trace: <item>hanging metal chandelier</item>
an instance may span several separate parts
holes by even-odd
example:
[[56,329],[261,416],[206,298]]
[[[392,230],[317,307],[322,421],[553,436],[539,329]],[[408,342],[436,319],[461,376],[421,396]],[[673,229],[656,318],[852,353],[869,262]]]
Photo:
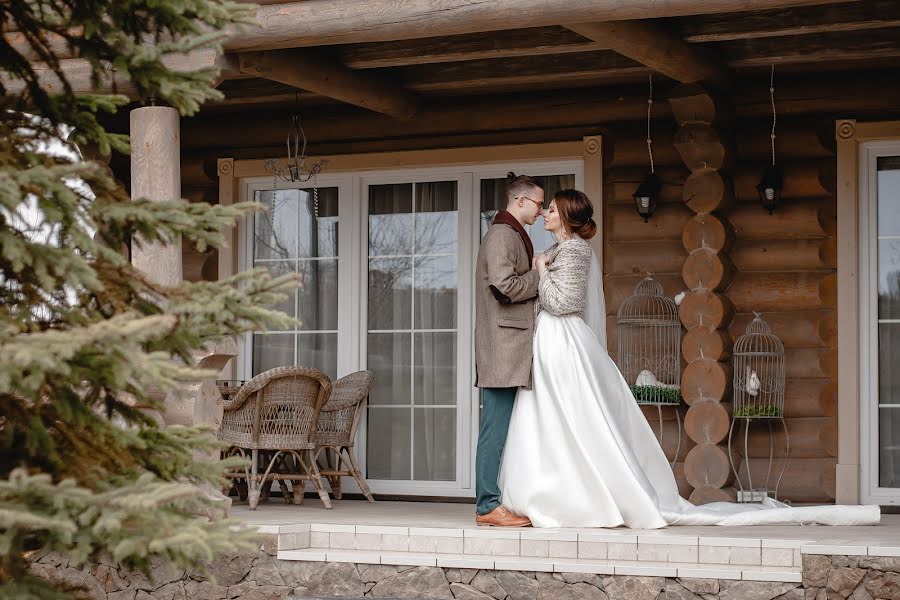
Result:
[[281,165],[278,159],[270,159],[265,162],[265,169],[272,174],[276,188],[278,180],[290,183],[305,182],[315,178],[327,164],[328,160],[320,160],[307,167],[306,162],[308,158],[306,154],[307,139],[303,129],[299,112],[293,112],[291,119],[291,124],[286,141],[287,156],[285,165]]

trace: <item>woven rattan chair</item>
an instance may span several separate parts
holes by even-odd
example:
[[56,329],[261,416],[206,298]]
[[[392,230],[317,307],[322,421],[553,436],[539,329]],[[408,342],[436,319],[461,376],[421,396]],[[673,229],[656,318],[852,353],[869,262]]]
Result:
[[[302,503],[305,481],[312,481],[327,509],[332,506],[322,481],[315,457],[315,440],[320,411],[331,394],[332,384],[327,374],[317,369],[289,366],[271,369],[252,378],[224,405],[224,413],[218,437],[232,446],[231,452],[246,458],[245,451],[249,450],[251,455],[250,465],[243,471],[229,474],[233,479],[246,479],[248,500],[251,509],[255,509],[260,499],[261,490],[270,482],[278,479],[287,500],[285,481],[291,481],[294,503]],[[264,472],[260,476],[260,452],[269,460]],[[273,471],[276,464],[283,468]]]
[[374,383],[374,374],[370,371],[357,371],[334,382],[331,397],[320,412],[316,437],[317,457],[323,453],[328,466],[320,472],[328,478],[332,491],[337,499],[341,499],[341,477],[353,477],[362,492],[370,502],[375,502],[372,494],[358,466],[353,451],[356,432],[369,393]]

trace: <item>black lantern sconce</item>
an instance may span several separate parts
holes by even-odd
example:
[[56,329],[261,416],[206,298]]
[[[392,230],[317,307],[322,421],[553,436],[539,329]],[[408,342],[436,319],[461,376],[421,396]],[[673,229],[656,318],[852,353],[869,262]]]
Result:
[[759,183],[756,187],[758,192],[759,199],[762,205],[771,215],[776,208],[780,205],[783,182],[783,177],[781,172],[773,165],[767,167]]
[[772,127],[770,135],[771,143],[771,154],[772,158],[771,165],[767,166],[759,183],[756,187],[761,205],[772,215],[774,210],[780,206],[783,183],[783,177],[781,171],[776,167],[775,152],[775,143],[776,135],[775,131],[776,121],[776,114],[774,98],[774,64],[771,69],[769,93],[773,114]]
[[644,177],[633,196],[638,213],[646,223],[655,211],[662,182],[655,174],[651,173]]
[[647,116],[647,136],[646,140],[647,144],[650,163],[650,173],[645,176],[636,190],[633,195],[637,211],[646,224],[655,211],[662,182],[654,173],[654,164],[652,150],[651,125],[651,110],[653,101],[652,74],[649,74],[649,90]]

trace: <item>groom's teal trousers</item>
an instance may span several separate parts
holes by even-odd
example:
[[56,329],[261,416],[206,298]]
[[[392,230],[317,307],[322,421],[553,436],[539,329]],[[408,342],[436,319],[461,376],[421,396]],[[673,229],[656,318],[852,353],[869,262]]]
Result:
[[498,480],[501,458],[506,440],[517,389],[518,388],[482,388],[482,411],[476,457],[476,512],[480,515],[489,513],[500,505],[501,491],[498,484]]

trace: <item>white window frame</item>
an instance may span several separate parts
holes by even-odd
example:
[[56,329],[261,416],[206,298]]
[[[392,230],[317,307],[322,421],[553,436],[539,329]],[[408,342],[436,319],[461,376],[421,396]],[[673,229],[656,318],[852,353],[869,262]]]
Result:
[[[367,480],[374,494],[458,497],[474,497],[474,464],[479,424],[478,404],[479,392],[474,386],[474,267],[480,240],[480,183],[482,179],[504,178],[509,171],[537,176],[575,173],[575,188],[584,189],[584,158],[566,158],[562,159],[535,159],[477,164],[455,164],[448,166],[412,166],[399,169],[380,169],[326,173],[318,176],[318,187],[337,187],[339,191],[338,306],[338,377],[366,367],[366,359],[368,262],[366,185],[382,183],[404,183],[446,180],[460,178],[458,193],[460,226],[458,299],[457,306],[458,347],[457,384],[458,388],[457,423],[456,481]],[[252,253],[253,216],[248,216],[238,225],[238,270],[249,269]],[[237,378],[247,380],[252,372],[252,333],[238,339]],[[242,201],[252,200],[256,191],[273,189],[272,177],[245,177],[240,180],[240,197]],[[355,447],[361,469],[366,472],[366,449],[367,415],[363,415]],[[347,477],[342,484],[346,493],[359,493],[354,481]],[[280,182],[278,188],[285,189],[290,186]],[[311,187],[308,182],[293,187]]]
[[859,150],[859,292],[860,324],[859,364],[861,500],[863,504],[900,505],[900,488],[886,488],[879,485],[879,448],[878,361],[877,276],[878,239],[877,206],[877,159],[882,156],[900,156],[900,140],[880,140],[860,143]]
[[[338,246],[338,322],[337,371],[338,377],[351,373],[359,368],[351,351],[353,341],[351,316],[353,307],[349,293],[353,277],[352,269],[345,268],[341,263],[341,256],[352,255],[358,242],[353,235],[343,235],[339,233]],[[319,188],[338,187],[338,199],[339,231],[355,232],[359,227],[353,220],[353,214],[350,182],[346,178],[339,175],[319,175],[318,180]],[[243,271],[252,267],[253,235],[254,215],[249,215],[242,220],[238,228],[238,270]],[[250,379],[252,372],[252,333],[248,333],[238,338],[237,379]],[[241,182],[241,201],[253,201],[256,191],[274,189],[272,177],[245,178]],[[309,188],[312,182],[300,183],[289,186],[281,181],[277,187],[281,189]]]

